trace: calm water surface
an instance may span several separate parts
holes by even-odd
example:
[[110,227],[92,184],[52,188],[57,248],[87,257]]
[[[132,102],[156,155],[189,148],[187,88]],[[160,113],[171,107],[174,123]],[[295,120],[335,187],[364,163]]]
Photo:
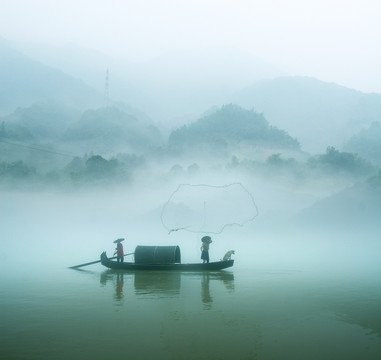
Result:
[[1,284],[0,358],[5,359],[99,359],[127,357],[145,359],[302,359],[381,359],[381,283],[378,271],[355,276],[324,274],[286,269],[270,270],[255,268],[242,268],[236,263],[232,270],[215,273],[125,272],[107,270],[98,265],[78,270],[51,267],[19,272],[2,271]]
[[379,235],[375,232],[366,238],[363,233],[351,236],[296,236],[279,231],[272,237],[258,231],[261,220],[243,229],[230,229],[212,239],[211,259],[216,260],[232,247],[236,251],[234,267],[218,273],[120,272],[110,271],[98,264],[72,271],[68,266],[98,259],[102,250],[113,251],[115,238],[127,236],[125,251],[130,252],[138,245],[181,245],[183,262],[199,261],[200,236],[176,231],[169,235],[163,230],[158,211],[153,215],[137,208],[161,209],[162,197],[147,196],[153,203],[148,205],[132,196],[128,198],[117,193],[76,195],[0,193],[0,360],[105,359],[258,359],[262,360],[333,359],[337,360],[364,359],[381,359],[381,269]]

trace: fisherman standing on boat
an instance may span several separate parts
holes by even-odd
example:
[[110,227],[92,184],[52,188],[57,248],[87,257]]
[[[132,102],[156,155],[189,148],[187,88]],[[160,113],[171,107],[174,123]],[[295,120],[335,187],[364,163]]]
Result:
[[205,236],[201,238],[202,243],[201,250],[202,251],[201,256],[202,261],[203,259],[203,263],[209,263],[209,246],[212,241],[210,236]]
[[114,256],[116,253],[117,257],[117,262],[123,262],[124,260],[124,254],[123,245],[120,243],[125,240],[123,239],[125,238],[120,238],[114,241],[117,245],[116,249],[114,253]]

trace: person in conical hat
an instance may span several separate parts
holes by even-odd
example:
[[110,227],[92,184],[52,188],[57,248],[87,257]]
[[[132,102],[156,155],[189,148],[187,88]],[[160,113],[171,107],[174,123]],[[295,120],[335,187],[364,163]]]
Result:
[[200,240],[202,241],[201,252],[201,258],[203,261],[203,263],[209,263],[209,246],[212,241],[210,236],[205,236]]
[[125,238],[120,238],[116,240],[113,242],[117,244],[117,246],[115,250],[114,255],[116,254],[117,256],[117,262],[123,262],[124,260],[124,252],[123,245],[120,243],[125,240],[123,239]]

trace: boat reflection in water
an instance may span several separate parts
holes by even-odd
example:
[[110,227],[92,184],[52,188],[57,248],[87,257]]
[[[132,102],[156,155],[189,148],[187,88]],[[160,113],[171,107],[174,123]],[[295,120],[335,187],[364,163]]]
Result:
[[207,310],[211,309],[212,305],[213,299],[210,293],[210,288],[209,284],[210,280],[210,276],[207,272],[206,274],[202,274],[201,289],[201,298],[202,302],[204,305],[204,309]]
[[127,286],[127,292],[129,292],[132,281],[133,283],[135,294],[139,296],[152,297],[173,297],[180,294],[181,280],[181,272],[174,272],[140,271],[130,272],[114,270],[108,270],[101,273],[100,278],[100,284],[105,285],[108,283],[114,283],[115,289],[115,293],[114,297],[116,301],[121,301],[123,298],[123,289],[126,282]]
[[124,285],[128,287],[133,284],[136,296],[147,298],[163,298],[180,297],[182,282],[185,287],[191,287],[194,281],[201,281],[201,299],[205,310],[211,309],[213,301],[213,297],[211,293],[210,284],[217,280],[221,281],[229,292],[234,291],[234,277],[233,273],[227,272],[194,272],[194,273],[167,271],[141,271],[129,272],[114,270],[108,270],[101,273],[100,278],[100,282],[103,286],[110,282],[114,284],[115,290],[114,299],[118,302],[122,302],[124,295]]
[[140,296],[151,297],[174,297],[180,295],[181,281],[181,272],[174,272],[140,271],[136,271],[134,274],[134,282],[135,294]]

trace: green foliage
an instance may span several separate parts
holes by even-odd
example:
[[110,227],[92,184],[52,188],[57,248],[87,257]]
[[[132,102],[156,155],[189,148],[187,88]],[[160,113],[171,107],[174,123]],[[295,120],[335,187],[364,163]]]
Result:
[[85,167],[85,163],[83,159],[79,157],[74,157],[71,161],[71,162],[66,165],[65,170],[67,172],[80,172],[84,171]]
[[92,141],[95,145],[104,147],[108,149],[117,149],[122,146],[140,150],[156,146],[161,145],[161,135],[158,129],[154,126],[141,123],[137,118],[115,107],[108,107],[95,110],[88,110],[84,112],[80,120],[71,126],[64,135],[64,139],[69,142],[72,141]]
[[[59,132],[53,123],[67,121],[60,114],[54,119],[55,107],[43,106],[39,104],[26,109],[20,109],[0,123],[0,136],[3,140],[0,155],[9,162],[0,162],[0,179],[27,183],[31,180],[42,185],[75,186],[100,185],[119,182],[130,182],[135,172],[146,165],[145,157],[123,152],[108,159],[100,154],[118,153],[111,147],[118,143],[124,151],[129,145],[136,148],[142,147],[142,153],[152,161],[168,160],[168,148],[174,153],[185,152],[192,165],[187,167],[180,162],[172,167],[170,174],[174,176],[180,175],[191,176],[200,172],[199,165],[191,162],[202,160],[198,156],[190,160],[195,151],[203,154],[202,167],[213,165],[214,169],[224,169],[244,170],[252,174],[261,175],[265,178],[271,178],[279,175],[295,179],[323,176],[347,176],[352,179],[374,175],[375,168],[356,154],[349,152],[341,152],[333,147],[328,147],[326,153],[314,156],[302,161],[285,157],[284,153],[301,156],[299,143],[285,132],[269,125],[263,115],[234,105],[227,105],[189,125],[181,127],[170,134],[167,148],[163,150],[150,151],[162,141],[157,129],[149,125],[142,125],[136,118],[117,108],[112,107],[86,111],[79,122],[75,122],[66,134],[67,148],[76,140],[87,150],[90,141],[94,144],[103,143],[105,152],[94,150],[96,154],[75,157],[66,165],[52,156],[66,155],[54,152],[55,141],[40,147],[54,151],[45,151],[42,155],[31,150],[40,150],[37,139],[45,136],[51,140]],[[33,146],[25,146],[20,150],[11,152],[5,141],[12,132],[25,138],[34,137]],[[370,129],[361,133],[364,139],[374,139],[376,145],[381,130],[379,123],[374,123]],[[263,161],[251,159],[252,150],[257,148],[263,148],[263,153],[268,154],[269,150],[275,152]],[[207,163],[209,155],[213,153],[231,158],[231,162]],[[24,158],[18,156],[22,151],[30,152]],[[378,185],[377,176],[372,182]],[[240,160],[243,153],[245,158]]]
[[291,137],[285,132],[269,125],[264,116],[253,111],[246,110],[236,105],[226,105],[214,113],[206,116],[191,124],[180,128],[171,133],[168,141],[169,147],[175,150],[183,150],[187,148],[207,148],[220,150],[225,149],[230,145],[234,146],[241,144],[257,145],[267,147],[272,147],[292,149],[299,149],[299,144],[297,140]]
[[3,179],[25,179],[36,174],[36,172],[34,168],[28,166],[22,161],[18,161],[10,163],[2,162],[0,164],[0,178]]
[[284,158],[281,153],[275,153],[271,155],[264,161],[245,159],[240,160],[235,156],[232,157],[230,163],[226,166],[231,169],[240,170],[268,179],[272,178],[276,179],[280,176],[299,182],[302,180],[335,178],[345,179],[349,181],[355,181],[366,178],[373,175],[376,171],[375,167],[355,154],[337,151],[334,147],[328,147],[326,153],[310,157],[302,161],[294,158]]
[[17,125],[13,124],[9,124],[2,120],[2,124],[0,134],[0,138],[15,140],[20,141],[28,142],[34,139],[34,137],[31,131],[25,126]]
[[68,125],[76,115],[76,112],[61,104],[53,102],[46,101],[44,102],[40,102],[24,108],[18,108],[11,114],[2,118],[2,124],[0,132],[0,136],[11,139],[22,141],[28,141],[32,140],[37,141],[46,140],[50,141],[59,139],[65,130],[66,131]]
[[25,108],[19,108],[11,114],[0,118],[0,138],[7,140],[15,140],[29,144],[46,146],[52,144],[57,148],[66,149],[70,147],[73,154],[91,150],[100,153],[108,153],[127,150],[141,153],[162,145],[162,138],[159,129],[151,124],[141,121],[136,117],[116,107],[108,107],[85,111],[82,115],[79,111],[55,102],[46,101],[34,104]]
[[284,160],[281,159],[281,154],[279,153],[275,154],[273,154],[267,158],[266,163],[273,166],[278,166],[283,164]]
[[[317,79],[297,76],[299,77],[279,77],[258,82],[236,94],[232,100],[236,103],[247,108],[255,107],[256,110],[265,114],[268,121],[277,127],[285,129],[298,138],[304,150],[316,152],[326,148],[329,143],[337,146],[347,140],[351,135],[359,130],[359,126],[367,126],[373,122],[381,120],[381,94],[367,94],[332,83],[323,82]],[[346,151],[358,152],[361,156],[365,155],[352,148],[347,148]]]
[[309,159],[309,165],[314,168],[314,167],[323,168],[327,170],[332,172],[343,173],[348,173],[367,174],[371,173],[373,169],[372,165],[367,162],[356,154],[345,152],[341,152],[337,150],[333,147],[328,147],[325,154],[316,156]]
[[133,174],[137,169],[145,164],[145,159],[132,154],[120,154],[108,160],[100,155],[96,155],[86,156],[82,158],[77,157],[73,158],[71,162],[66,165],[65,170],[66,175],[74,185],[83,185],[93,183],[105,184],[110,183],[131,181],[130,180]]
[[126,175],[126,170],[122,163],[115,158],[108,160],[99,155],[93,155],[86,159],[75,158],[67,165],[65,169],[68,174],[71,181],[75,184],[96,183],[100,181],[107,182],[122,181]]

